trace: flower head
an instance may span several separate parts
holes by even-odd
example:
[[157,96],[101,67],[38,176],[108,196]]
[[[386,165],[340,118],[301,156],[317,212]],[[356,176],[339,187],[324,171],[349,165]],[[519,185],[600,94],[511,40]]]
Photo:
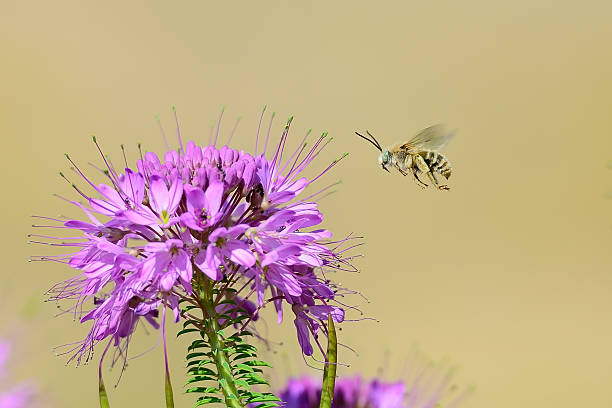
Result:
[[[410,362],[406,368],[402,380],[394,381],[388,381],[377,378],[368,380],[359,375],[355,375],[351,377],[339,377],[336,381],[332,408],[457,408],[472,390],[458,391],[453,381],[454,369],[443,362],[433,362],[415,348],[411,353]],[[289,379],[286,385],[278,394],[282,400],[285,408],[319,408],[321,392],[321,378],[303,377]]]
[[[332,408],[445,408],[456,407],[465,398],[466,392],[454,397],[449,395],[452,391],[449,374],[445,372],[445,377],[438,379],[438,373],[430,372],[421,373],[419,379],[411,382],[388,382],[377,379],[365,380],[359,376],[339,378],[336,383]],[[304,377],[289,380],[286,387],[279,394],[286,408],[319,408],[321,388],[320,380],[309,377]]]
[[330,243],[331,232],[315,228],[324,220],[312,195],[302,198],[301,193],[339,161],[334,162],[316,177],[306,178],[303,172],[327,144],[325,133],[309,151],[304,143],[287,161],[282,160],[291,120],[288,120],[272,158],[257,153],[257,140],[254,154],[224,146],[198,146],[193,141],[165,153],[163,160],[150,151],[139,159],[135,167],[117,171],[104,155],[106,183],[97,184],[90,180],[68,156],[70,163],[91,189],[92,194],[75,187],[82,201],[69,201],[83,211],[89,221],[47,219],[61,223],[55,228],[74,231],[72,239],[47,237],[52,245],[69,247],[73,251],[64,255],[33,258],[63,262],[79,272],[76,276],[53,287],[50,292],[52,300],[71,300],[75,303],[69,310],[83,322],[90,321],[94,324],[85,339],[66,350],[77,363],[90,358],[93,348],[98,342],[109,339],[123,358],[127,357],[127,346],[136,327],[143,319],[154,328],[159,327],[159,307],[171,307],[176,321],[187,317],[179,307],[179,301],[193,299],[196,284],[203,279],[218,287],[217,310],[233,314],[222,302],[224,297],[233,299],[250,313],[249,323],[257,319],[259,309],[270,303],[274,303],[281,321],[283,303],[289,304],[294,314],[299,343],[305,355],[313,354],[312,338],[316,344],[330,313],[336,322],[344,320],[344,307],[337,301],[342,292],[322,275],[325,269],[352,269],[349,259],[339,247],[346,239]]

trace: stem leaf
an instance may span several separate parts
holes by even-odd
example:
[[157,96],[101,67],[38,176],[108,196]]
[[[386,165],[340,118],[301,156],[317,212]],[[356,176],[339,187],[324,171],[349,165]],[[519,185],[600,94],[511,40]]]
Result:
[[110,408],[110,406],[102,377],[100,375],[99,380],[99,396],[100,408]]
[[320,404],[319,408],[330,408],[333,400],[335,385],[337,362],[337,340],[335,326],[331,314],[328,317],[328,334],[329,342],[328,340],[327,360],[324,371],[324,372]]

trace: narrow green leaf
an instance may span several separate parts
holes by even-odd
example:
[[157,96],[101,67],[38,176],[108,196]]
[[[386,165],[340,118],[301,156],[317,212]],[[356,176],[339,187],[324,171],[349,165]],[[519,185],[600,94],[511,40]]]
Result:
[[102,377],[100,374],[99,379],[99,394],[100,408],[110,408],[110,406]]
[[209,344],[206,341],[202,340],[196,340],[192,342],[192,343],[188,348],[188,352],[194,351],[195,350],[199,348],[206,348],[206,349],[210,348]]
[[178,337],[184,334],[196,332],[200,332],[200,330],[195,328],[188,328],[181,330],[177,333],[177,337]]
[[187,360],[190,360],[194,358],[203,357],[207,356],[209,354],[206,352],[191,352],[193,353],[188,353],[186,357]]
[[257,393],[253,392],[251,397],[248,401],[249,403],[264,402],[271,402],[276,401],[280,402],[281,400],[273,394],[269,393]]
[[198,399],[195,404],[195,407],[198,407],[202,405],[213,403],[221,403],[222,401],[220,398],[216,397],[202,397]]
[[165,381],[165,387],[166,407],[169,408],[174,408],[173,393],[168,370],[166,370]]
[[238,369],[241,369],[247,372],[254,372],[254,369],[251,367],[245,364],[244,364],[239,363],[234,366]]
[[234,361],[240,359],[250,358],[254,358],[257,357],[257,354],[252,352],[238,351],[237,352],[232,354],[232,360]]
[[248,390],[250,389],[250,385],[245,381],[241,379],[236,379],[235,381],[236,385],[239,385],[247,389]]
[[320,408],[330,408],[333,400],[334,394],[337,363],[337,340],[335,328],[331,313],[328,317],[328,328],[329,338],[327,354],[327,361],[325,366],[323,380],[320,404]]
[[269,363],[265,361],[259,360],[252,360],[244,362],[245,365],[253,367],[256,366],[262,366],[271,367],[273,366]]
[[265,385],[269,385],[269,383],[262,377],[257,374],[253,373],[248,373],[240,375],[239,375],[235,378],[244,379],[249,385],[260,384]]
[[219,392],[220,390],[216,387],[192,387],[187,389],[185,392],[188,393],[192,393],[215,394]]
[[187,385],[195,382],[204,381],[216,381],[216,375],[214,376],[200,375],[197,375],[190,377],[186,382]]

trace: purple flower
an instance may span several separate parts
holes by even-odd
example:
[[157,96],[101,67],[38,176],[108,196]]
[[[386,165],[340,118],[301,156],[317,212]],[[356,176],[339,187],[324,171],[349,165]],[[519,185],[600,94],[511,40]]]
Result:
[[144,248],[144,252],[148,254],[140,269],[140,278],[142,281],[149,282],[158,287],[160,291],[169,293],[178,281],[188,293],[191,291],[191,280],[193,275],[193,271],[189,253],[185,250],[183,241],[179,239],[169,239],[165,241],[148,243]]
[[205,250],[200,251],[194,260],[195,264],[208,276],[215,281],[221,280],[223,276],[223,270],[228,270],[230,263],[247,268],[251,268],[255,263],[255,257],[251,251],[248,244],[238,238],[249,228],[245,223],[228,228],[220,227],[214,230],[210,235]]
[[126,219],[136,224],[151,226],[167,227],[173,225],[179,221],[179,217],[175,215],[178,206],[182,197],[183,191],[183,182],[176,177],[169,181],[170,187],[168,188],[163,177],[156,175],[151,175],[149,183],[149,198],[148,205],[134,204],[134,209],[125,210],[120,212]]
[[205,278],[219,295],[214,300],[217,313],[229,315],[238,311],[221,302],[233,300],[251,316],[245,325],[257,320],[259,309],[270,303],[274,304],[281,322],[283,304],[290,305],[294,313],[298,340],[305,355],[313,354],[312,338],[323,353],[319,336],[326,335],[327,317],[330,313],[336,322],[344,321],[344,307],[338,298],[349,293],[323,277],[324,270],[355,270],[346,254],[348,248],[338,249],[351,237],[332,242],[330,231],[315,228],[324,220],[315,199],[322,190],[304,197],[301,193],[339,161],[334,161],[315,177],[307,178],[302,173],[328,143],[326,134],[320,137],[308,151],[303,140],[297,151],[284,161],[284,152],[290,124],[289,120],[271,159],[257,153],[258,133],[254,155],[224,146],[217,148],[216,143],[202,147],[190,142],[183,146],[179,132],[179,149],[166,152],[162,160],[151,151],[142,155],[134,170],[127,167],[119,173],[103,154],[105,184],[93,183],[68,155],[68,160],[92,191],[74,187],[82,201],[67,200],[83,211],[88,220],[65,220],[38,217],[56,224],[37,226],[70,233],[56,237],[32,235],[44,239],[33,241],[68,248],[64,255],[33,257],[33,259],[64,263],[77,271],[75,276],[50,289],[51,300],[74,302],[68,311],[82,322],[90,321],[92,326],[85,339],[64,349],[77,364],[90,358],[97,343],[106,340],[115,347],[117,355],[126,360],[128,345],[139,323],[143,321],[156,329],[160,324],[159,308],[171,307],[176,320],[194,318],[181,313],[179,298],[188,301],[195,299],[195,284]]
[[[446,370],[441,366],[426,365],[421,367],[413,367],[415,374],[406,381],[387,382],[377,379],[365,380],[360,376],[337,378],[332,408],[446,408],[457,407],[466,397],[469,391],[462,392],[454,396],[454,387],[451,383],[451,372]],[[320,380],[308,377],[304,377],[296,379],[290,379],[284,389],[279,392],[285,408],[318,408],[320,403],[321,385]]]
[[202,231],[207,227],[211,226],[218,222],[223,214],[220,209],[223,192],[223,183],[217,181],[210,184],[205,191],[200,188],[189,185],[185,185],[185,193],[187,205],[187,211],[181,215],[181,220],[187,228],[197,231]]

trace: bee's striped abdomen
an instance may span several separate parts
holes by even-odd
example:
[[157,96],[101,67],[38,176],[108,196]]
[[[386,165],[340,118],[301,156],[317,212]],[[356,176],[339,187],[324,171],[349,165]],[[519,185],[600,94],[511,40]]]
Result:
[[439,173],[447,179],[451,176],[452,168],[449,162],[444,155],[434,151],[424,151],[420,153],[423,158],[431,170]]

